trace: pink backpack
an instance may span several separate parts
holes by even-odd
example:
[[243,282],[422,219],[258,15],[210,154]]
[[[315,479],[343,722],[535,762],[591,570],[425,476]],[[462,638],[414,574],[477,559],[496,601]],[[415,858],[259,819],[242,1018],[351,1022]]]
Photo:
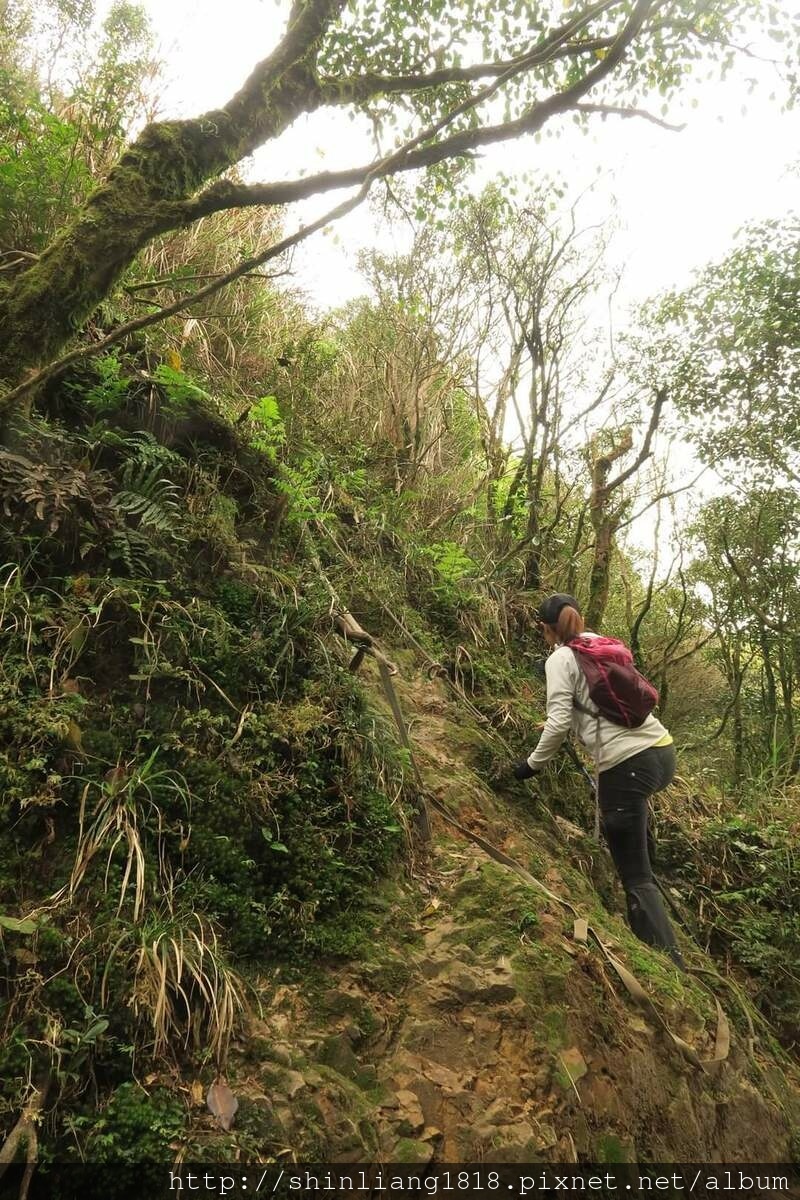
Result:
[[586,679],[590,698],[596,707],[597,712],[592,712],[575,701],[576,707],[592,716],[600,715],[616,724],[631,728],[640,727],[659,701],[658,691],[634,666],[632,652],[619,640],[603,636],[589,637],[578,635],[566,644],[574,653]]

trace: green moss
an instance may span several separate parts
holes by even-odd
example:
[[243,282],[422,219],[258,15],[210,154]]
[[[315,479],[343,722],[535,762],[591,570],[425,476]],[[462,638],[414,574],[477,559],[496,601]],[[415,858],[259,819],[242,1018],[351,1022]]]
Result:
[[554,1007],[536,1014],[536,1028],[538,1037],[549,1050],[556,1052],[568,1045],[567,1022],[567,1013],[565,1009]]
[[600,1163],[612,1164],[617,1163],[633,1163],[637,1161],[635,1148],[628,1139],[623,1139],[613,1134],[603,1134],[596,1139],[595,1145],[596,1161]]
[[572,961],[567,955],[558,953],[544,941],[540,940],[527,944],[512,957],[511,964],[515,986],[533,1014],[538,1016],[544,1006],[567,999],[567,990],[566,980],[572,966]]
[[408,1138],[400,1138],[393,1152],[393,1160],[399,1164],[416,1164],[429,1162],[431,1157],[431,1149],[428,1143]]

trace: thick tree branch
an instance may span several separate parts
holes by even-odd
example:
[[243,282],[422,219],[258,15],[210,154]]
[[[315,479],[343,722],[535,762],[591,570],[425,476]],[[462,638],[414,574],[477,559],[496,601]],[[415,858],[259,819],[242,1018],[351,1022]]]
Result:
[[662,410],[667,398],[666,388],[662,387],[656,391],[656,397],[647,431],[638,455],[632,464],[606,485],[606,491],[610,492],[616,490],[630,478],[650,455],[652,440],[658,427]]
[[285,253],[315,232],[345,215],[363,201],[372,183],[371,178],[364,182],[360,191],[306,226],[255,256],[242,262],[234,269],[218,277],[195,293],[180,298],[169,305],[120,325],[101,340],[90,345],[82,345],[33,374],[14,389],[0,398],[0,414],[11,409],[22,399],[49,379],[61,373],[74,362],[91,357],[95,357],[134,333],[177,314],[220,291],[240,278],[251,275],[258,266]]
[[[476,151],[486,146],[536,132],[554,115],[579,108],[579,99],[618,65],[627,47],[641,27],[653,0],[640,0],[628,23],[614,42],[608,54],[580,80],[569,88],[531,106],[515,120],[459,132],[441,140],[424,146],[407,155],[393,169],[392,173],[416,170],[437,164],[449,158],[473,156]],[[240,207],[283,205],[324,192],[361,184],[375,167],[373,163],[339,171],[322,173],[290,181],[248,185],[225,179],[218,181],[194,198],[172,206],[170,220],[175,226],[189,223],[218,211]],[[536,56],[532,55],[512,61],[489,88],[492,94],[512,78],[530,69]],[[474,102],[481,102],[487,96],[479,93]]]
[[62,350],[142,249],[151,239],[176,227],[175,208],[206,184],[267,140],[278,136],[302,113],[312,111],[320,104],[314,63],[320,39],[346,0],[305,0],[293,8],[287,32],[272,54],[262,61],[226,106],[193,119],[156,122],[146,126],[74,217],[31,267],[18,273],[9,287],[0,289],[0,378],[12,385],[20,380],[27,369],[37,368]]
[[[656,0],[638,0],[629,17],[608,53],[576,83],[536,104],[518,119],[502,125],[462,131],[439,143],[434,139],[458,117],[490,99],[521,67],[514,67],[452,109],[431,126],[389,155],[373,164],[356,194],[333,208],[328,214],[259,255],[248,260],[226,276],[156,313],[150,313],[120,328],[90,348],[79,348],[34,373],[0,399],[0,413],[8,411],[43,382],[77,359],[96,354],[135,330],[155,323],[208,296],[294,245],[305,237],[355,208],[365,197],[376,179],[403,169],[409,157],[422,148],[441,158],[470,151],[476,146],[538,130],[553,115],[567,110],[621,62],[627,49],[640,30]],[[300,13],[315,15],[315,20],[297,18],[271,60],[293,57],[321,26],[324,14],[330,15],[344,0],[310,0]],[[159,207],[162,231],[188,221],[181,203]],[[243,102],[241,97],[252,92],[258,69],[231,104],[232,109]],[[296,31],[303,25],[302,37]],[[281,49],[288,41],[289,49]]]
[[[20,400],[77,360],[95,356],[133,333],[163,320],[212,295],[271,259],[281,255],[315,232],[345,215],[359,205],[367,195],[373,182],[382,176],[393,173],[419,145],[434,138],[455,119],[494,95],[505,81],[502,77],[463,102],[408,142],[375,163],[357,192],[314,221],[255,256],[248,259],[188,297],[181,297],[170,305],[125,323],[91,346],[81,346],[31,375],[23,382],[0,398],[0,414],[11,410]],[[640,0],[638,7],[647,10],[649,0]],[[621,38],[631,24],[631,18]]]

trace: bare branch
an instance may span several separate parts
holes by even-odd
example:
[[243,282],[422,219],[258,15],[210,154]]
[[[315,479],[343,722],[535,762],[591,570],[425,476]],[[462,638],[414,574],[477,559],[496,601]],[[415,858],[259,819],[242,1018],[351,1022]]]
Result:
[[[223,278],[222,272],[183,275],[176,274],[131,284],[124,285],[124,290],[132,295],[153,288],[165,288],[174,289],[186,283]],[[291,273],[287,271],[268,272],[254,272],[242,277],[271,280],[283,277]]]
[[638,511],[631,516],[619,522],[617,526],[617,531],[621,530],[634,522],[652,507],[661,501],[675,496],[694,487],[699,480],[711,468],[707,465],[688,483],[666,491],[661,491]]
[[624,118],[634,118],[646,120],[666,130],[673,132],[682,132],[686,127],[685,123],[681,124],[671,123],[641,108],[594,103],[585,103],[581,102],[573,106],[579,111],[587,113],[618,116]]
[[651,443],[658,426],[662,410],[667,398],[666,388],[662,387],[656,391],[656,397],[647,431],[638,455],[632,464],[606,485],[606,491],[610,492],[617,489],[635,473],[650,454]]
[[755,601],[750,593],[749,584],[743,569],[734,557],[730,549],[724,529],[721,536],[724,557],[740,584],[743,599],[756,617],[768,628],[783,635],[800,636],[796,631],[789,628],[782,622],[778,622],[769,617],[764,608]]

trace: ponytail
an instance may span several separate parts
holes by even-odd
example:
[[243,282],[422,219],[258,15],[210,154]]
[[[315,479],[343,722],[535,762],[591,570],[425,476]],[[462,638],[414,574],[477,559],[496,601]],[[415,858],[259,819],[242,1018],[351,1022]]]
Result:
[[558,639],[562,645],[566,644],[575,637],[583,633],[585,628],[584,620],[580,613],[572,606],[565,605],[560,611],[554,628]]

